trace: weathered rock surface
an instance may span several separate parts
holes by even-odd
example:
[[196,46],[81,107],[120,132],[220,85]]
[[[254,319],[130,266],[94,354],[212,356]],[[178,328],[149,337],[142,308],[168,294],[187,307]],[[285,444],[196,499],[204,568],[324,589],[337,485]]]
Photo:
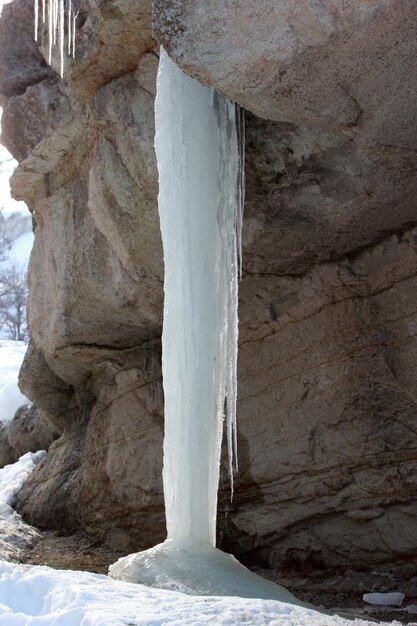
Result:
[[51,444],[58,437],[58,431],[53,429],[51,424],[45,414],[34,405],[22,405],[17,411],[12,421],[8,427],[8,440],[17,453],[19,457],[29,452],[36,452],[40,450],[48,450]]
[[[247,106],[247,178],[244,232],[244,276],[240,289],[239,421],[240,467],[234,502],[230,503],[226,478],[222,483],[218,529],[220,543],[251,563],[288,566],[369,565],[416,558],[417,382],[417,278],[416,140],[414,73],[416,4],[407,2],[323,2],[215,2],[209,12],[201,1],[154,2],[157,36],[186,70]],[[31,345],[21,372],[21,388],[49,418],[61,436],[51,445],[47,461],[35,469],[16,503],[27,520],[42,527],[86,531],[118,551],[146,548],[165,537],[161,479],[163,418],[160,357],[163,265],[156,206],[157,177],[153,145],[153,102],[157,61],[150,30],[149,3],[88,1],[77,32],[79,56],[68,67],[68,86],[47,67],[31,36],[31,0],[15,0],[2,11],[0,35],[10,48],[0,49],[0,88],[4,109],[3,140],[21,162],[12,182],[15,196],[27,200],[37,225],[29,275]],[[130,27],[141,14],[139,33]]]
[[17,411],[12,421],[6,425],[0,422],[0,468],[17,461],[20,457],[28,452],[36,452],[40,450],[48,450],[51,444],[61,433],[56,424],[51,423],[47,415],[34,405],[22,405]]
[[16,450],[12,446],[9,441],[8,434],[8,428],[9,427],[0,422],[0,469],[6,465],[16,462],[19,458]]
[[[245,263],[249,269],[252,255],[257,254],[255,269],[260,272],[298,273],[306,270],[311,263],[341,256],[378,240],[385,234],[416,224],[417,216],[415,201],[415,146],[417,142],[417,127],[414,113],[417,107],[417,67],[414,60],[417,52],[417,12],[414,0],[323,1],[295,0],[238,3],[234,0],[215,0],[207,11],[204,0],[155,0],[154,26],[161,42],[183,69],[203,82],[219,89],[260,117],[284,123],[279,125],[253,120],[254,128],[249,127],[248,142]],[[250,247],[253,236],[255,252]]]
[[[416,524],[417,508],[413,495],[416,488],[416,416],[417,302],[413,295],[417,282],[417,228],[403,234],[390,237],[371,249],[337,263],[319,265],[302,277],[246,276],[242,283],[241,332],[239,381],[240,471],[236,486],[237,494],[233,504],[225,502],[227,514],[224,518],[225,544],[261,563],[322,566],[353,562],[365,567],[370,563],[415,558],[415,539],[410,526]],[[236,543],[228,543],[235,532]]]

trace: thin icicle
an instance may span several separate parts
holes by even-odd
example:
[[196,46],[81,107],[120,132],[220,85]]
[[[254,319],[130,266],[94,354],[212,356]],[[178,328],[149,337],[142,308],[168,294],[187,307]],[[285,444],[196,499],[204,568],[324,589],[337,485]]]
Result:
[[223,392],[226,399],[226,427],[229,473],[231,488],[231,498],[233,498],[234,484],[233,474],[238,468],[236,404],[237,390],[238,317],[238,281],[241,274],[241,236],[243,209],[243,203],[244,163],[243,159],[244,149],[244,130],[242,126],[242,113],[239,106],[225,100],[226,105],[221,116],[219,116],[224,154],[222,156],[223,171],[221,176],[223,180],[235,181],[235,187],[229,187],[229,193],[222,199],[222,203],[219,209],[219,217],[225,253],[224,265],[226,274],[224,281],[227,286],[227,293],[224,313],[225,317],[226,334],[223,361],[225,376],[223,382]]
[[68,13],[67,20],[68,30],[67,34],[68,42],[68,56],[71,57],[72,33],[72,2],[73,1],[69,0],[68,5]]
[[242,235],[243,213],[245,197],[245,168],[244,164],[245,152],[245,114],[243,109],[236,105],[237,128],[238,132],[239,162],[239,170],[238,187],[237,191],[238,195],[237,204],[237,221],[236,225],[237,241],[237,249],[239,268],[239,278],[242,279]]
[[77,12],[74,16],[72,26],[72,57],[75,58],[75,45],[76,27],[76,20],[78,16],[79,12],[78,10]]
[[65,34],[64,27],[65,21],[64,0],[60,0],[59,14],[60,22],[60,74],[62,78],[64,74],[64,42]]
[[35,41],[38,41],[38,36],[39,16],[39,11],[38,0],[34,0],[34,35]]
[[[53,47],[57,44],[60,64],[60,74],[63,78],[65,67],[65,21],[67,21],[67,53],[69,57],[75,57],[75,29],[76,21],[79,12],[74,14],[73,0],[67,0],[67,11],[65,8],[65,0],[42,0],[42,23],[48,25],[48,33],[47,38],[48,42],[48,61],[50,66],[52,63],[52,57]],[[38,40],[39,22],[39,4],[40,0],[34,0],[34,22],[35,40]]]
[[50,66],[52,61],[52,60],[53,30],[53,0],[49,0],[48,7],[48,46],[49,50],[48,55],[48,62]]
[[51,0],[53,1],[54,11],[53,16],[54,14],[53,33],[53,42],[55,46],[57,42],[59,14],[58,9],[58,0]]

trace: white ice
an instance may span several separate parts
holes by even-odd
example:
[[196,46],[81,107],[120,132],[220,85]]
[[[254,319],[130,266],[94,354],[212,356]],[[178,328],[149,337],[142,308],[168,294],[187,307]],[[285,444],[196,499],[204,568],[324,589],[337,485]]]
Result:
[[34,0],[34,39],[38,41],[42,24],[47,26],[48,64],[56,66],[53,57],[53,49],[57,48],[58,64],[55,68],[63,78],[64,72],[66,55],[75,57],[75,25],[78,13],[74,13],[73,0]]
[[17,383],[19,372],[27,347],[24,342],[18,341],[4,340],[0,339],[0,422],[7,424],[12,420],[17,409],[24,404],[30,404],[30,402],[20,391]]
[[401,606],[405,596],[402,592],[387,592],[385,593],[373,592],[371,593],[367,593],[363,595],[363,599],[366,603],[374,605],[385,606]]
[[190,537],[215,544],[217,495],[225,397],[227,397],[230,449],[232,444],[236,402],[237,308],[237,244],[240,214],[237,195],[239,160],[235,105],[220,95],[184,74],[161,49],[155,108],[156,133],[155,142],[159,175],[159,210],[164,253],[165,275],[165,295],[162,346],[162,362],[165,405],[165,426],[163,478],[168,537],[178,539]]

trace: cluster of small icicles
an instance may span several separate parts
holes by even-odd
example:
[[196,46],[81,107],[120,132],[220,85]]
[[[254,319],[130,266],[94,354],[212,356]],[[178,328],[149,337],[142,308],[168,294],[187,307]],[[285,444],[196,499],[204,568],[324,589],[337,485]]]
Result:
[[74,12],[73,0],[34,0],[34,27],[35,41],[38,41],[39,27],[40,18],[43,24],[47,24],[48,28],[48,61],[50,66],[52,59],[52,52],[53,46],[59,46],[60,64],[60,75],[63,76],[64,72],[65,44],[65,21],[67,25],[67,55],[74,58],[75,54],[75,28],[78,12]]

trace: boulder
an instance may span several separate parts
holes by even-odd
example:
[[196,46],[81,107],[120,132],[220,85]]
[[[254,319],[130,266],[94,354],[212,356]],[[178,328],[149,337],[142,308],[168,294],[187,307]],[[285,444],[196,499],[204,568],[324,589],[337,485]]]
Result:
[[[239,467],[232,504],[226,474],[222,473],[218,521],[218,541],[247,563],[275,567],[364,567],[416,559],[416,417],[417,215],[415,197],[415,28],[417,12],[414,0],[324,2],[303,1],[215,2],[154,0],[154,26],[157,37],[183,69],[246,107],[246,197],[243,236],[243,275],[239,294],[240,333],[238,387]],[[59,437],[51,444],[47,459],[33,471],[17,500],[18,510],[33,524],[66,532],[83,531],[123,553],[145,548],[164,539],[165,527],[161,481],[163,418],[160,354],[163,289],[163,263],[157,211],[157,175],[153,143],[153,106],[158,55],[150,29],[149,3],[85,1],[78,25],[76,60],[67,64],[65,81],[45,65],[44,36],[38,47],[31,38],[32,0],[16,0],[2,9],[0,33],[7,45],[0,50],[0,95],[4,109],[3,140],[21,162],[13,177],[13,195],[28,202],[35,222],[35,243],[29,271],[31,343],[19,378],[22,389],[47,416]]]
[[38,409],[35,405],[22,405],[17,411],[12,421],[8,427],[8,439],[10,444],[16,451],[19,457],[29,452],[36,452],[40,450],[48,450],[51,444],[57,437],[58,433],[52,429],[51,425],[44,413]]
[[1,422],[0,423],[0,468],[5,466],[16,462],[19,457],[14,447],[10,444],[8,436],[8,427]]

